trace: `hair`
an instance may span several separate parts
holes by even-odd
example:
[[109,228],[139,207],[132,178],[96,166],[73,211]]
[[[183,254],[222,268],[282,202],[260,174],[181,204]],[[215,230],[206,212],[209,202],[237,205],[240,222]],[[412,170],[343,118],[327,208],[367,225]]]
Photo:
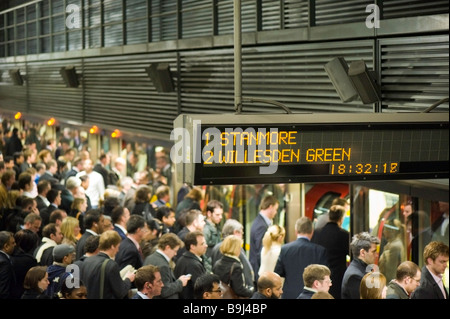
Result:
[[345,207],[347,204],[348,206],[348,201],[346,199],[338,197],[337,197],[332,201],[331,206],[337,205]]
[[148,202],[149,200],[149,196],[152,192],[152,188],[146,185],[140,185],[136,191],[135,196],[135,201],[138,202]]
[[367,272],[363,277],[360,284],[360,299],[383,299],[382,294],[383,290],[386,285],[386,277],[382,273],[378,272]]
[[46,196],[50,203],[53,203],[57,197],[61,192],[62,191],[53,188],[49,190]]
[[220,246],[220,252],[224,255],[239,255],[242,245],[242,239],[235,236],[227,236],[224,240]]
[[161,221],[163,220],[163,216],[164,217],[168,218],[169,217],[171,213],[175,213],[174,209],[165,205],[163,206],[161,206],[156,209],[156,215],[155,217]]
[[39,288],[38,284],[45,276],[47,272],[47,266],[35,266],[31,268],[30,268],[27,272],[24,279],[23,286],[26,289],[33,290],[39,293],[40,294],[44,292]]
[[211,292],[214,287],[213,283],[216,283],[220,285],[220,278],[218,275],[209,273],[205,273],[197,278],[194,284],[194,299],[203,299],[203,294],[206,292]]
[[27,214],[24,219],[24,223],[28,223],[32,224],[37,220],[41,220],[42,222],[42,218],[41,216],[31,212]]
[[416,275],[419,270],[420,272],[420,268],[418,265],[411,261],[404,261],[397,267],[396,274],[396,280],[401,281],[407,277],[411,277],[412,278]]
[[263,210],[264,210],[274,205],[279,204],[279,202],[278,200],[275,196],[271,195],[270,195],[263,198],[260,204],[260,209]]
[[111,216],[112,212],[112,211],[115,207],[120,206],[120,202],[117,196],[109,196],[104,199],[103,206],[103,211],[104,215],[108,215]]
[[64,215],[62,214],[67,214],[64,210],[60,209],[57,209],[53,211],[50,213],[49,219],[49,222],[54,222],[55,224],[57,220],[61,220],[62,222],[64,219]]
[[145,227],[146,223],[146,222],[143,216],[134,214],[132,215],[131,215],[126,225],[127,231],[130,234],[135,234],[138,230],[139,229]]
[[155,273],[160,271],[158,266],[152,265],[145,265],[136,270],[134,283],[138,291],[141,291],[144,287],[145,283],[148,282],[153,283],[155,279]]
[[147,225],[151,232],[152,231],[157,230],[156,237],[158,238],[162,232],[164,227],[162,222],[159,220],[155,218],[150,218],[152,219],[147,220]]
[[84,216],[84,225],[86,229],[91,229],[94,223],[99,223],[102,213],[100,209],[91,209],[87,211]]
[[345,213],[345,207],[340,205],[334,205],[330,207],[329,212],[329,220],[336,223],[340,221],[344,215]]
[[14,237],[14,234],[12,232],[6,231],[0,231],[0,250],[2,250],[7,243],[9,243],[11,237]]
[[75,197],[71,205],[71,209],[74,210],[79,210],[81,209],[81,205],[85,202],[86,202],[86,198],[84,197]]
[[100,235],[99,246],[99,250],[107,250],[111,248],[112,246],[116,246],[120,244],[122,239],[116,230],[109,230],[104,232]]
[[272,281],[273,276],[278,276],[278,274],[277,273],[273,273],[271,276],[270,272],[265,272],[259,276],[257,283],[257,288],[259,292],[263,292],[265,289],[270,288],[274,288],[275,286],[275,284],[273,280]]
[[50,190],[51,188],[51,184],[49,180],[39,180],[38,185],[37,183],[37,188],[38,194],[42,194],[45,190]]
[[312,220],[305,216],[298,218],[295,225],[295,230],[300,234],[311,234],[313,231],[313,225]]
[[58,295],[63,298],[66,299],[74,299],[72,298],[71,298],[71,294],[78,289],[82,288],[80,287],[85,287],[87,291],[87,289],[86,285],[84,283],[81,279],[78,279],[78,281],[79,285],[75,285],[73,284],[67,285],[67,280],[68,282],[69,278],[74,278],[72,273],[65,278],[67,279],[62,281]]
[[335,299],[329,292],[321,291],[317,291],[319,292],[315,292],[312,296],[311,299]]
[[30,173],[26,172],[21,172],[18,179],[18,184],[20,189],[26,189],[24,188],[32,182],[32,176]]
[[204,237],[204,236],[203,232],[199,231],[193,231],[186,234],[184,241],[185,248],[189,251],[192,245],[196,246],[198,244],[197,237],[200,236]]
[[170,188],[166,185],[160,185],[156,190],[155,194],[158,199],[160,199],[165,196],[169,194],[170,194]]
[[381,241],[375,236],[370,235],[368,232],[362,232],[354,235],[350,244],[350,248],[354,257],[359,257],[361,249],[365,249],[363,250],[368,251],[370,250],[372,244],[374,244],[378,245]]
[[311,288],[313,285],[315,280],[319,281],[324,280],[325,276],[329,276],[331,275],[331,271],[330,270],[327,266],[319,264],[311,264],[304,268],[303,275],[304,286]]
[[434,262],[440,255],[444,256],[449,257],[449,246],[445,244],[442,242],[437,241],[433,241],[429,243],[429,244],[425,246],[423,254],[423,258],[426,264],[428,264],[428,258],[431,258]]
[[114,207],[111,212],[111,219],[114,224],[118,223],[120,219],[124,213],[124,207],[119,205],[119,206]]
[[276,224],[269,226],[269,227],[265,233],[262,240],[263,247],[267,250],[269,250],[274,242],[278,241],[279,238],[282,237],[284,238],[286,234],[284,227]]
[[223,228],[222,229],[222,234],[223,238],[224,238],[230,235],[233,235],[235,231],[238,231],[243,232],[244,228],[243,226],[238,220],[234,219],[228,219],[224,224]]
[[213,213],[216,208],[221,208],[222,210],[224,206],[223,203],[217,200],[211,200],[207,203],[206,210],[208,212],[209,212]]
[[198,202],[202,200],[203,198],[203,193],[201,189],[202,188],[197,187],[193,187],[185,196],[184,198],[189,198],[193,199],[193,200]]
[[50,238],[50,236],[51,234],[56,235],[57,229],[57,225],[54,223],[50,223],[46,225],[45,225],[42,230],[42,237]]
[[172,249],[173,249],[178,246],[181,248],[185,246],[183,242],[176,234],[172,233],[166,233],[161,236],[158,242],[158,248],[162,250],[163,250],[168,246]]
[[78,219],[74,217],[68,216],[62,221],[61,226],[61,231],[64,236],[64,239],[74,243],[78,242],[77,241],[77,239],[74,234],[74,228],[79,225],[79,221]]
[[203,213],[199,210],[195,209],[191,209],[186,213],[186,217],[185,218],[186,222],[185,225],[187,226],[192,225],[192,223]]
[[98,248],[99,248],[100,236],[96,235],[92,236],[89,236],[86,240],[84,247],[85,252],[88,253],[95,253]]

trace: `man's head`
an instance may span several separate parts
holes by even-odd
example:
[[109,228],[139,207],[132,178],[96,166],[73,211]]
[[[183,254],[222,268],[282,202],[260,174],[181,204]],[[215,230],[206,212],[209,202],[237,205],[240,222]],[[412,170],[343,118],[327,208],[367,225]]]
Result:
[[222,299],[222,291],[220,287],[220,279],[217,274],[205,273],[197,278],[194,284],[194,299]]
[[213,224],[218,225],[221,221],[223,217],[223,205],[220,201],[214,200],[212,200],[208,202],[206,209],[206,215],[207,219],[211,221]]
[[374,264],[378,256],[378,252],[377,245],[379,245],[380,241],[377,237],[371,235],[367,232],[361,232],[361,233],[354,235],[350,244],[350,246],[353,256],[362,260],[368,265]]
[[264,197],[261,202],[260,207],[261,213],[265,215],[268,218],[272,220],[275,216],[277,213],[279,206],[279,202],[277,198],[274,196],[271,195]]
[[207,246],[205,238],[203,232],[199,231],[194,231],[186,234],[184,241],[185,246],[187,250],[188,250],[195,255],[200,257],[201,256],[205,254],[208,246]]
[[316,290],[314,291],[319,291],[328,292],[332,284],[330,277],[331,273],[330,269],[327,266],[318,264],[310,264],[304,269],[303,273],[303,277],[304,285],[309,288]]
[[283,284],[281,277],[277,273],[270,271],[262,273],[258,279],[257,286],[258,292],[262,294],[271,299],[280,299],[283,292],[282,288]]
[[59,244],[53,248],[53,258],[54,262],[63,264],[68,265],[72,264],[72,263],[75,258],[75,248],[73,245],[65,244]]
[[295,226],[295,230],[298,235],[305,236],[311,238],[313,234],[313,230],[314,230],[312,221],[308,217],[304,216],[298,219],[297,220]]
[[444,244],[443,242],[431,241],[424,249],[423,258],[429,271],[436,275],[443,275],[447,266],[449,259],[449,246]]
[[396,276],[397,283],[405,289],[409,295],[420,285],[421,275],[421,271],[418,265],[411,261],[404,261],[397,267]]
[[153,265],[146,265],[139,268],[136,272],[135,280],[134,282],[137,290],[149,297],[150,299],[161,294],[161,290],[164,285],[161,276],[160,271],[158,267]]

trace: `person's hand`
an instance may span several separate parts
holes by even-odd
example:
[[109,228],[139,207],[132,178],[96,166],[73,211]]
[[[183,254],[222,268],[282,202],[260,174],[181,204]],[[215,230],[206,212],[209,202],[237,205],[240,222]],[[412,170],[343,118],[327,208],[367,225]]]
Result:
[[183,275],[179,277],[179,280],[181,280],[183,285],[183,287],[185,287],[190,279],[191,279],[191,276],[185,275]]
[[126,275],[126,279],[127,278],[132,282],[134,282],[135,278],[135,272],[133,271],[128,271]]

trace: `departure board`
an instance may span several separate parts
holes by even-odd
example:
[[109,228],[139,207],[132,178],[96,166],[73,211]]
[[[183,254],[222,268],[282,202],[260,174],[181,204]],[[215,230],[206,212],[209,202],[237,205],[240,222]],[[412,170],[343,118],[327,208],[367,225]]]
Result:
[[211,184],[234,184],[316,182],[415,179],[444,178],[448,177],[449,157],[449,137],[448,114],[412,113],[380,114],[338,114],[239,115],[183,115],[175,121],[175,127],[184,129],[183,135],[178,130],[178,137],[184,137],[183,143],[173,135],[175,142],[173,157],[184,153],[185,157],[179,156],[177,161],[181,179],[196,185]]

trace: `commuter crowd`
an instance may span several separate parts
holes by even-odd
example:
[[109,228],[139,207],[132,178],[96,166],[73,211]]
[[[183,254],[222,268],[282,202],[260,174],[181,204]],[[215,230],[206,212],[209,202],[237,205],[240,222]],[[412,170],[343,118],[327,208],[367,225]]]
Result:
[[[399,232],[405,225],[388,217],[388,211],[384,212],[377,229],[378,233],[362,232],[351,236],[342,226],[349,203],[342,199],[335,200],[324,218],[314,221],[306,217],[299,218],[294,225],[296,239],[286,243],[286,228],[273,223],[281,205],[277,197],[268,194],[261,199],[257,216],[251,223],[249,254],[244,248],[244,227],[238,220],[224,217],[225,203],[218,200],[206,200],[201,188],[185,185],[178,190],[176,202],[170,188],[171,175],[169,155],[163,152],[157,153],[156,170],[131,168],[132,157],[117,157],[112,161],[108,153],[92,159],[83,138],[65,132],[59,141],[51,139],[44,141],[32,135],[20,137],[17,128],[9,128],[3,125],[0,137],[0,299],[282,299],[448,299],[448,286],[443,277],[448,270],[448,203],[441,203],[444,222],[430,237],[423,251],[424,265],[421,269],[396,241]],[[433,237],[438,232],[442,237]]]

